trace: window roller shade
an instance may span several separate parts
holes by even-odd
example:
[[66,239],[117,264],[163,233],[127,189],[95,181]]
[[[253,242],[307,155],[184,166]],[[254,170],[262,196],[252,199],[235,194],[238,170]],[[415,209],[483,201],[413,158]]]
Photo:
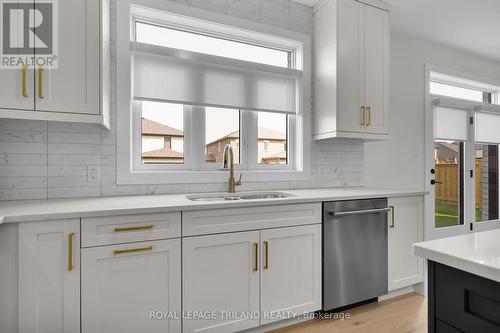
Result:
[[279,68],[215,56],[209,56],[193,52],[183,51],[163,47],[139,45],[141,43],[132,43],[133,57],[133,95],[136,100],[153,100],[195,105],[213,106],[292,114],[296,112],[296,93],[297,81],[300,76],[300,72],[296,70]]
[[465,141],[468,139],[469,111],[464,109],[435,105],[434,110],[434,135],[435,139],[455,141]]
[[477,110],[475,114],[475,128],[476,136],[475,140],[479,143],[494,144],[500,144],[500,113],[486,112]]

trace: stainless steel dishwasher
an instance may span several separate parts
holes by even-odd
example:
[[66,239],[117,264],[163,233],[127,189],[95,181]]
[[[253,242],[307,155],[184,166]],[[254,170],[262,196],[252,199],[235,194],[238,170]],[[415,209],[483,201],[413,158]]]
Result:
[[323,203],[323,310],[326,311],[371,299],[386,294],[388,290],[388,261],[387,234],[388,230],[387,219],[388,210],[386,197],[379,199],[356,200],[329,202]]

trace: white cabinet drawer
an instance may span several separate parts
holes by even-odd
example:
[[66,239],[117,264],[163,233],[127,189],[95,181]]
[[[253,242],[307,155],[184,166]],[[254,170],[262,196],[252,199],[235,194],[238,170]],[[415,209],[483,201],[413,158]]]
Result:
[[183,212],[183,236],[188,236],[228,232],[263,229],[270,228],[288,226],[312,224],[321,223],[321,203],[311,203],[307,204],[281,205],[252,207],[220,209],[193,211]]
[[181,212],[173,212],[171,213],[164,213],[144,214],[103,217],[83,218],[81,223],[82,233],[82,247],[90,247],[95,246],[154,240],[179,237],[181,233]]

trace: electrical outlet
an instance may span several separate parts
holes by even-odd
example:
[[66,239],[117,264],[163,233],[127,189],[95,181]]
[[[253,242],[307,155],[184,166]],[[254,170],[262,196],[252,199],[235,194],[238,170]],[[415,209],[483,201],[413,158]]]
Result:
[[100,167],[98,166],[88,166],[88,182],[91,183],[98,183],[100,180]]

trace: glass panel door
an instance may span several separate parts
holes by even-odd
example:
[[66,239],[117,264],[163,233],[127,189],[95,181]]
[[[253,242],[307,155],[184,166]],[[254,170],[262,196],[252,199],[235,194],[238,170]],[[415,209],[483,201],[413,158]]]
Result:
[[426,224],[426,239],[432,239],[453,236],[468,233],[471,221],[469,217],[471,210],[471,205],[467,203],[471,200],[471,194],[470,189],[471,179],[469,172],[471,161],[470,152],[473,147],[467,142],[444,140],[434,140],[433,163],[431,167],[430,183],[431,185],[428,203],[429,213],[427,218],[430,219]]
[[500,227],[499,214],[499,145],[476,144],[475,151],[475,222],[474,231],[480,231]]
[[442,228],[455,226],[464,224],[464,143],[460,142],[446,141],[435,140],[435,178],[434,182],[435,188],[435,228]]

